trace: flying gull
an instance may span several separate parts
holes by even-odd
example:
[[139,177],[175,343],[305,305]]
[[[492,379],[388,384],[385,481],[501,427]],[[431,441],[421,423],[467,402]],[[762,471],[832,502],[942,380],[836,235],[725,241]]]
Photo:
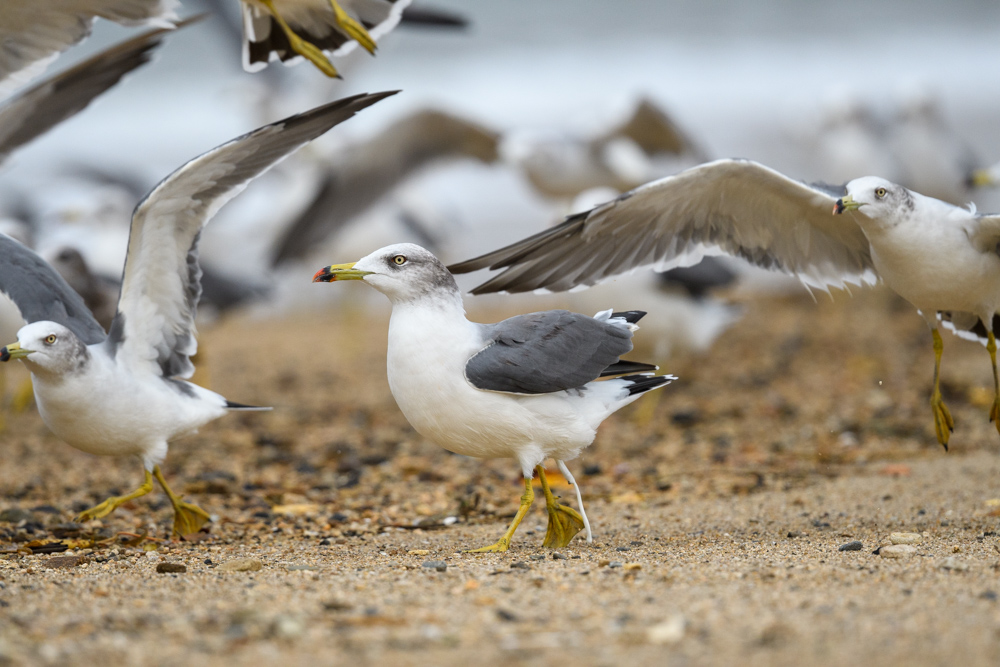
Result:
[[41,73],[63,51],[90,35],[95,18],[99,17],[127,26],[149,26],[168,29],[177,18],[174,10],[180,6],[179,0],[4,0],[0,5],[0,78],[0,96],[5,95]]
[[476,294],[498,291],[519,292],[545,288],[558,291],[596,283],[612,276],[641,268],[691,264],[704,254],[729,253],[762,267],[795,275],[807,285],[824,289],[882,281],[916,307],[931,327],[935,353],[934,387],[931,402],[938,441],[946,447],[954,423],[941,397],[938,378],[943,344],[938,329],[941,322],[959,336],[985,342],[993,364],[995,399],[989,415],[1000,431],[1000,382],[997,378],[995,334],[1000,330],[1000,252],[1000,215],[984,215],[915,193],[878,177],[863,177],[838,188],[800,183],[760,164],[744,160],[719,160],[643,186],[593,209],[570,217],[557,226],[489,254],[449,267],[456,274],[487,268],[505,270],[472,291]]
[[[431,253],[414,244],[395,244],[376,251],[354,263],[328,266],[315,274],[313,281],[362,280],[387,296],[392,304],[387,353],[388,383],[398,406],[417,431],[451,452],[482,458],[517,458],[523,472],[525,491],[513,523],[497,542],[472,552],[504,552],[533,500],[532,471],[538,471],[549,519],[544,546],[564,547],[580,529],[586,528],[588,542],[593,539],[579,489],[565,463],[591,443],[602,420],[647,392],[670,383],[674,376],[654,376],[655,366],[619,359],[632,349],[631,337],[642,311],[612,313],[611,309],[590,317],[560,310],[517,316],[492,325],[467,321],[461,295],[452,275]],[[557,503],[548,485],[542,462],[553,457],[565,477],[575,488],[581,513]],[[623,376],[600,382],[598,377]]]
[[285,62],[304,57],[330,78],[340,76],[324,52],[338,57],[347,54],[359,44],[373,56],[377,47],[375,40],[392,30],[399,21],[402,11],[412,0],[242,0],[244,15],[244,42],[243,57],[244,69],[253,72],[263,69],[273,57]]
[[170,440],[188,433],[234,409],[251,409],[184,380],[195,371],[189,357],[196,353],[194,318],[201,290],[197,243],[204,225],[226,203],[271,166],[331,128],[392,93],[358,94],[258,129],[206,153],[182,166],[153,189],[135,209],[117,313],[107,334],[64,280],[36,254],[8,237],[0,237],[0,290],[17,305],[28,324],[19,331],[17,342],[0,349],[0,362],[20,358],[31,372],[38,409],[47,426],[70,445],[92,454],[140,457],[145,469],[145,483],[129,495],[111,498],[79,515],[80,521],[102,518],[124,503],[150,492],[154,475],[167,494],[175,510],[174,533],[184,535],[196,532],[209,518],[203,509],[179,499],[168,487],[159,469]]

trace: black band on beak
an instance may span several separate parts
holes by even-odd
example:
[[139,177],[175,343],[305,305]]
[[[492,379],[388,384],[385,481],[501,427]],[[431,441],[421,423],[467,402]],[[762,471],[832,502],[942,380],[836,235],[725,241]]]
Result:
[[10,360],[11,356],[6,346],[0,349],[0,362],[6,362]]

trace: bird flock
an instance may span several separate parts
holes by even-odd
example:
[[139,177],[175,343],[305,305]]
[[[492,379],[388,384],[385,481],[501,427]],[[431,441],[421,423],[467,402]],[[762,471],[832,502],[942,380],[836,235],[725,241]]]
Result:
[[[426,164],[453,158],[514,162],[537,193],[558,202],[566,219],[496,250],[446,266],[432,251],[447,244],[446,235],[405,210],[396,217],[422,244],[392,242],[353,262],[328,265],[313,274],[312,282],[364,281],[391,302],[387,355],[388,382],[399,409],[418,433],[453,453],[480,458],[515,458],[525,486],[514,520],[497,541],[472,553],[505,552],[534,499],[533,478],[539,477],[549,521],[543,545],[563,548],[581,531],[593,539],[581,492],[567,464],[593,442],[599,425],[615,411],[678,379],[650,363],[626,359],[644,313],[641,292],[592,316],[558,309],[534,312],[487,324],[469,321],[455,274],[491,271],[471,293],[563,292],[649,269],[685,286],[697,302],[708,290],[737,281],[737,261],[791,277],[818,290],[883,283],[915,307],[930,328],[934,354],[931,412],[937,441],[947,449],[956,424],[940,393],[941,327],[984,345],[991,361],[995,394],[988,417],[1000,431],[1000,384],[996,356],[1000,319],[1000,217],[957,205],[974,188],[997,184],[1000,167],[980,164],[954,140],[930,100],[917,96],[886,130],[885,171],[877,176],[852,172],[837,184],[804,183],[750,159],[715,159],[650,100],[641,100],[626,120],[599,134],[505,145],[499,132],[449,113],[427,110],[402,119],[369,140],[348,145],[312,169],[313,193],[266,250],[269,264],[299,290],[310,282],[303,267],[323,244]],[[0,331],[11,340],[0,349],[0,362],[19,360],[31,374],[30,394],[46,427],[68,444],[92,455],[135,457],[143,466],[143,484],[80,513],[78,521],[96,520],[161,485],[174,510],[173,533],[181,539],[204,529],[209,513],[171,491],[161,469],[171,442],[232,411],[269,410],[228,399],[193,382],[198,304],[223,310],[265,296],[263,288],[229,280],[201,262],[199,248],[205,226],[250,184],[301,148],[399,91],[348,96],[264,125],[181,164],[137,201],[121,257],[108,261],[119,278],[97,275],[74,247],[61,247],[46,259],[34,250],[31,226],[0,225]],[[143,64],[170,34],[199,20],[178,18],[177,0],[104,0],[89,3],[13,0],[0,9],[0,160],[76,113]],[[308,61],[329,78],[343,76],[332,61],[359,46],[370,54],[411,9],[408,0],[241,0],[243,66],[256,73],[273,61]],[[38,84],[27,85],[64,51],[86,38],[97,18],[151,29]],[[833,114],[819,153],[845,166],[862,159],[856,138],[874,123],[860,106],[847,104]],[[551,459],[575,490],[577,509],[559,502],[548,483],[544,462]],[[460,25],[462,20],[432,12],[410,15],[412,21]]]

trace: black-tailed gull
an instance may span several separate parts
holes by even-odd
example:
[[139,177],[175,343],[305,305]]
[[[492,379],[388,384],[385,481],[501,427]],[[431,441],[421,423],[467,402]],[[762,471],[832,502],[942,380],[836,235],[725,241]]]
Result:
[[[387,353],[387,370],[390,389],[404,415],[417,431],[453,453],[484,458],[517,458],[523,471],[525,491],[513,523],[497,542],[474,552],[506,552],[514,532],[533,502],[532,473],[538,471],[549,519],[544,546],[564,547],[581,528],[592,538],[579,490],[564,461],[575,458],[593,439],[602,420],[647,392],[672,382],[673,376],[653,376],[654,366],[619,359],[632,349],[631,337],[642,311],[614,313],[609,309],[593,317],[557,310],[521,315],[491,325],[467,321],[461,294],[451,274],[431,253],[414,244],[396,244],[376,251],[354,263],[328,266],[315,274],[313,281],[362,280],[387,296],[392,304]],[[557,503],[548,486],[542,462],[553,457],[565,477],[575,487],[581,514]],[[615,375],[624,376],[602,381],[597,378]]]
[[174,532],[183,535],[195,532],[209,519],[204,510],[181,500],[169,489],[159,469],[170,440],[191,432],[231,410],[248,408],[186,381],[195,370],[189,358],[197,351],[194,323],[196,306],[201,291],[197,241],[206,222],[254,178],[309,141],[391,93],[355,95],[263,127],[208,152],[180,167],[153,189],[135,209],[117,313],[107,334],[64,280],[35,253],[6,236],[0,237],[0,289],[17,305],[28,324],[19,331],[17,342],[0,349],[0,361],[20,358],[32,374],[36,402],[44,422],[58,436],[78,449],[94,454],[139,456],[146,471],[145,483],[129,495],[113,497],[81,514],[79,520],[102,518],[123,503],[150,492],[154,475],[169,497],[175,511]]
[[[689,264],[705,254],[730,253],[757,265],[798,276],[807,285],[822,288],[876,282],[879,278],[918,308],[932,330],[935,353],[935,382],[931,401],[938,440],[946,447],[954,423],[941,399],[938,382],[942,343],[937,327],[941,321],[958,334],[985,342],[991,354],[997,396],[989,415],[1000,431],[1000,391],[995,362],[995,332],[1000,331],[996,314],[1000,304],[1000,216],[982,214],[915,193],[878,177],[863,177],[838,188],[800,183],[762,165],[747,160],[719,160],[646,185],[591,210],[568,217],[564,223],[496,251],[450,267],[456,274],[486,268],[505,270],[472,291],[477,294],[496,291],[565,290],[644,267],[662,267]],[[831,216],[832,209],[852,215]]]
[[243,61],[245,70],[252,72],[263,69],[273,57],[286,62],[303,56],[329,77],[339,77],[338,72],[323,52],[339,57],[350,52],[359,44],[371,54],[375,53],[377,39],[391,30],[399,22],[402,11],[412,0],[242,0],[244,12],[244,38]]

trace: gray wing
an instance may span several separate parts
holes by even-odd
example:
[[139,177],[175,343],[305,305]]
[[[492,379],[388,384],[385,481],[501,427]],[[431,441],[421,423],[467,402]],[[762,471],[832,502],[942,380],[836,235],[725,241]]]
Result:
[[137,372],[144,371],[165,377],[190,377],[194,369],[188,358],[197,350],[194,327],[195,310],[201,293],[198,242],[202,228],[224,204],[241,192],[249,182],[303,145],[372,104],[394,92],[355,95],[263,127],[216,148],[189,162],[164,179],[137,207],[133,215],[118,310],[108,340],[117,358]]
[[375,138],[344,151],[330,167],[320,189],[310,205],[286,230],[277,243],[272,266],[299,259],[378,201],[399,184],[429,162],[450,157],[472,157],[488,163],[497,160],[499,136],[491,130],[461,118],[440,111],[424,110],[415,113],[384,129]]
[[106,338],[105,332],[85,305],[83,300],[54,269],[32,250],[6,235],[0,234],[0,291],[14,302],[26,322],[53,321],[67,327],[87,345],[98,343]]
[[547,393],[580,387],[601,376],[606,369],[618,362],[619,357],[632,349],[631,332],[628,328],[563,310],[552,310],[513,317],[494,324],[482,325],[484,337],[490,343],[467,362],[465,373],[468,380],[478,389],[515,393],[532,394]]
[[166,30],[162,29],[150,32],[112,48],[19,94],[0,106],[0,161],[4,160],[11,152],[84,109],[92,100],[118,83],[124,75],[149,61],[152,56],[152,50],[160,44]]
[[2,0],[0,6],[0,97],[38,75],[64,50],[89,36],[96,16],[128,26],[149,25],[166,28],[176,17],[174,11],[179,5],[178,0]]
[[506,270],[472,291],[476,294],[497,291],[519,292],[540,289],[563,291],[579,285],[593,285],[605,279],[643,267],[663,269],[692,264],[705,255],[728,253],[762,267],[797,275],[804,283],[822,288],[877,280],[867,240],[857,223],[848,216],[834,216],[831,211],[838,196],[827,186],[819,187],[798,182],[760,164],[743,160],[718,160],[645,185],[591,210],[568,217],[563,223],[498,251],[449,267],[454,274],[486,268]]

